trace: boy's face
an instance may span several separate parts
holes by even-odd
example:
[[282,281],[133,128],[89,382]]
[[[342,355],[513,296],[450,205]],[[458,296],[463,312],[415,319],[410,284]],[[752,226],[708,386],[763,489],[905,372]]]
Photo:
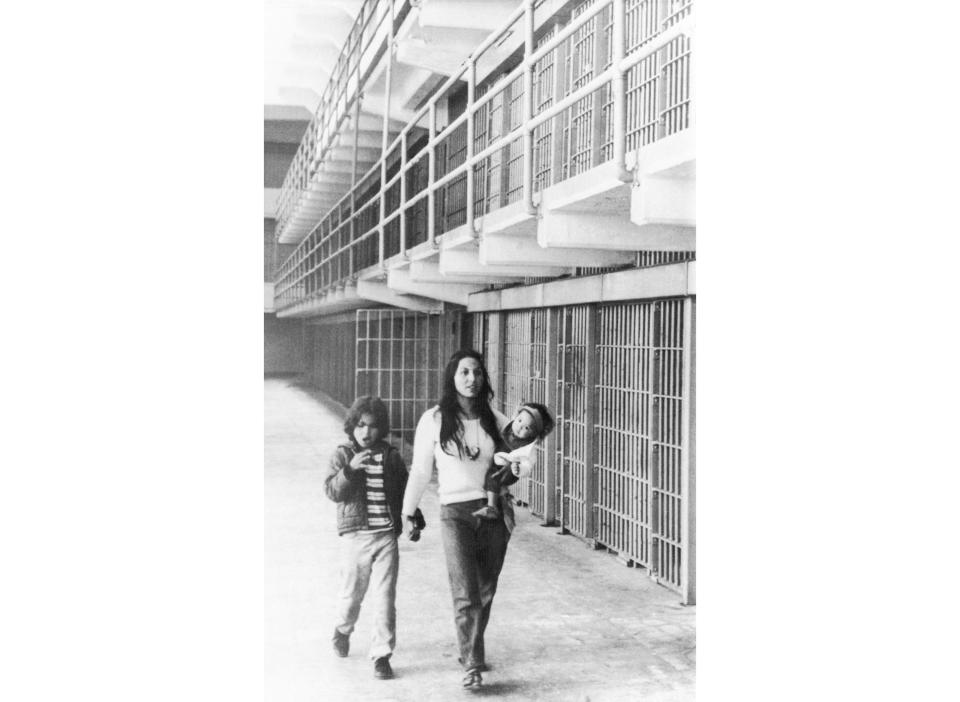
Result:
[[535,427],[533,418],[528,411],[521,411],[514,419],[512,425],[512,432],[516,438],[523,440],[535,437]]
[[376,419],[374,415],[369,413],[363,413],[357,423],[353,431],[353,436],[357,443],[362,448],[368,448],[376,443],[381,437],[381,429],[376,424]]

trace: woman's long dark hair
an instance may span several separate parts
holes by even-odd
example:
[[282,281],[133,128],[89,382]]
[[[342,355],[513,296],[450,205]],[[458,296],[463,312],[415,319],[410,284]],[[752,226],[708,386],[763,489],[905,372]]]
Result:
[[441,415],[440,444],[443,452],[453,455],[448,449],[448,445],[451,441],[457,448],[457,455],[463,458],[463,446],[461,440],[463,429],[457,392],[454,380],[460,361],[465,358],[471,358],[477,361],[483,376],[483,386],[473,400],[474,410],[479,415],[480,425],[497,446],[501,442],[495,416],[490,406],[495,393],[490,385],[488,373],[482,355],[475,350],[465,349],[453,354],[444,369],[441,394],[438,404]]

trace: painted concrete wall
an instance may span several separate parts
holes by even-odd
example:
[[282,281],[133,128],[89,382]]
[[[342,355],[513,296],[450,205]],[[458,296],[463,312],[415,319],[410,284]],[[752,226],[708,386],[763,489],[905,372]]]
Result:
[[269,282],[274,282],[276,274],[277,267],[285,261],[293,252],[296,248],[296,244],[279,244],[275,239],[275,235],[276,219],[264,217],[264,281]]
[[292,144],[264,143],[264,187],[271,188],[277,188],[281,187],[290,164],[299,145]]
[[264,314],[264,374],[300,373],[305,370],[302,325],[301,320],[283,319],[277,319],[276,314]]

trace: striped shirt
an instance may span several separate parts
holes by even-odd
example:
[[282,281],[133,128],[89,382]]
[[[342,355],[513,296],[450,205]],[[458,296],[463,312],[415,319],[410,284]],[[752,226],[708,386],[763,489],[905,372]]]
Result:
[[385,454],[381,451],[372,454],[364,464],[366,475],[366,500],[368,520],[368,525],[364,531],[373,532],[383,531],[392,529],[392,524],[386,500],[383,475]]

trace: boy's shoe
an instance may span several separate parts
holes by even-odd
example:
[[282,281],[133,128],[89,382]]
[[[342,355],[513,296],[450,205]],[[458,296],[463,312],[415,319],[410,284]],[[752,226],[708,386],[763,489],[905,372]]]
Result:
[[349,635],[341,633],[338,629],[335,628],[333,636],[333,646],[336,653],[339,657],[347,657],[349,652]]
[[488,520],[497,520],[501,518],[500,510],[496,507],[487,505],[473,512],[473,516]]
[[378,679],[392,679],[394,676],[388,657],[382,657],[374,660],[374,676]]
[[473,692],[481,690],[482,684],[482,678],[478,668],[472,668],[467,671],[462,682],[462,686],[465,690]]

